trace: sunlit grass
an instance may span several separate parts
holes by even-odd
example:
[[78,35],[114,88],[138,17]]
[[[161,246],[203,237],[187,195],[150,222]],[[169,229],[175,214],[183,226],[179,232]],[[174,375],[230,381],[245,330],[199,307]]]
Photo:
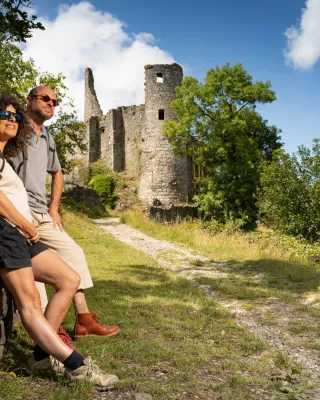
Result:
[[[75,343],[85,355],[91,355],[102,368],[120,377],[119,391],[133,392],[137,391],[151,394],[154,399],[165,400],[176,399],[231,400],[256,399],[254,389],[263,390],[266,394],[264,398],[287,398],[277,390],[277,386],[270,378],[272,372],[277,371],[285,376],[293,369],[289,359],[287,364],[279,362],[279,355],[264,342],[236,324],[225,310],[215,301],[207,296],[198,288],[185,279],[159,266],[154,259],[118,241],[95,226],[83,215],[65,211],[63,215],[65,229],[84,248],[95,286],[85,292],[90,310],[98,314],[104,322],[110,324],[117,323],[121,328],[121,335],[111,338],[87,338]],[[88,385],[71,385],[63,380],[30,378],[23,375],[23,363],[31,349],[31,343],[19,328],[1,367],[0,387],[1,400],[22,399],[92,399],[92,387]],[[75,319],[72,307],[63,324],[71,334]],[[303,380],[291,389],[301,393],[305,384]]]
[[266,244],[264,249],[250,242],[245,233],[235,232],[231,234],[222,232],[213,235],[203,229],[201,221],[184,221],[174,224],[161,224],[155,221],[148,219],[147,216],[138,210],[127,210],[119,214],[124,222],[136,228],[153,237],[179,243],[199,251],[213,260],[217,262],[230,262],[237,261],[258,260],[262,258],[271,258],[288,259],[288,253],[277,246]]

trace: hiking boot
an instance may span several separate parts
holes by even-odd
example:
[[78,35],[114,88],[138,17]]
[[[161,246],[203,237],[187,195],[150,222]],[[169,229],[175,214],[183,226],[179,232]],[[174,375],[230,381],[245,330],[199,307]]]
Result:
[[37,375],[47,374],[51,372],[55,372],[57,374],[64,374],[66,370],[63,364],[52,356],[49,356],[44,359],[40,361],[35,361],[33,353],[29,358],[27,362],[26,371],[28,374]]
[[79,339],[86,336],[103,336],[110,337],[115,335],[119,333],[120,331],[119,327],[115,325],[116,326],[108,326],[101,323],[99,318],[96,314],[92,313],[81,313],[76,315],[76,323],[74,329],[74,338]]
[[103,371],[92,361],[91,356],[83,360],[83,365],[77,369],[72,371],[70,369],[66,369],[66,377],[71,380],[84,380],[93,383],[94,385],[103,387],[109,389],[113,388],[118,381],[118,376],[108,374]]
[[71,337],[67,334],[62,326],[60,326],[57,332],[57,333],[62,341],[70,348],[75,351],[76,351],[81,354],[81,353],[76,347],[73,343]]

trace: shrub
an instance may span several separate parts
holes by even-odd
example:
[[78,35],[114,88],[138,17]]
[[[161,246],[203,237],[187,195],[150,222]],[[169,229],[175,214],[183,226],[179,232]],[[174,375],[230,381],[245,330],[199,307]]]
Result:
[[117,198],[115,194],[116,185],[117,181],[115,176],[106,174],[104,175],[98,174],[93,177],[89,183],[89,187],[95,190],[101,199],[104,204],[109,207],[114,208],[116,204]]
[[83,177],[85,185],[90,186],[90,183],[93,178],[98,175],[106,175],[110,176],[111,174],[116,180],[116,176],[110,168],[101,160],[98,161],[89,165],[84,172],[84,177]]

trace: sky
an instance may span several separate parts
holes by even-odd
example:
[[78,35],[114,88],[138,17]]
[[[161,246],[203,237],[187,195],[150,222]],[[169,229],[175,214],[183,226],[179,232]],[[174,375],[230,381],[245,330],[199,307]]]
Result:
[[32,57],[41,69],[55,73],[63,72],[80,117],[83,118],[84,95],[84,69],[89,66],[93,70],[97,95],[104,113],[118,106],[144,103],[144,65],[178,62],[183,68],[185,76],[190,75],[202,81],[208,69],[228,63],[232,64],[240,62],[252,76],[253,80],[270,80],[278,99],[272,104],[258,106],[258,110],[271,125],[275,125],[282,130],[282,141],[286,150],[293,154],[301,144],[311,147],[313,138],[320,137],[320,23],[320,0],[270,0],[266,1],[240,0],[164,0],[157,2],[142,0],[119,0],[63,1],[33,0],[33,11],[46,27],[45,31],[35,31],[23,50],[25,58]]

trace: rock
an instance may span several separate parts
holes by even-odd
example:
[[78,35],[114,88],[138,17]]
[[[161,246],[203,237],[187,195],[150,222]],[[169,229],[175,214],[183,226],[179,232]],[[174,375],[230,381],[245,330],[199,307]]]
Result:
[[105,208],[100,198],[96,192],[92,189],[80,186],[77,185],[70,190],[65,193],[66,197],[71,199],[77,202],[84,202],[88,205],[100,207],[101,211],[105,211]]
[[5,345],[8,337],[11,334],[13,322],[13,303],[11,295],[6,289],[0,278],[0,360],[2,359]]
[[140,393],[135,393],[134,396],[135,396],[135,400],[152,400],[152,396],[150,394]]

